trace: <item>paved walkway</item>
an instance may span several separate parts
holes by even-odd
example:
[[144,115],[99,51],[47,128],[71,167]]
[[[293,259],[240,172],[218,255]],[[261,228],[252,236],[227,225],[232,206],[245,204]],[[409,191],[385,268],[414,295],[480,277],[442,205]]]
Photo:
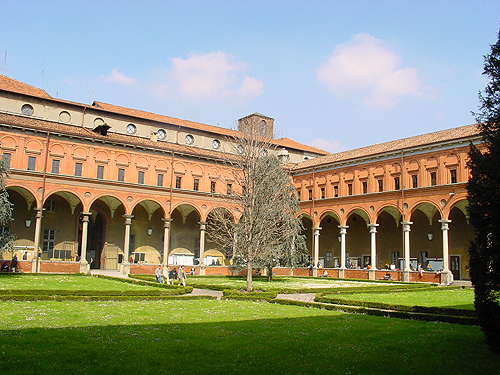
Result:
[[293,300],[297,301],[306,302],[314,302],[315,297],[315,293],[305,293],[301,294],[278,294],[276,298],[279,299]]

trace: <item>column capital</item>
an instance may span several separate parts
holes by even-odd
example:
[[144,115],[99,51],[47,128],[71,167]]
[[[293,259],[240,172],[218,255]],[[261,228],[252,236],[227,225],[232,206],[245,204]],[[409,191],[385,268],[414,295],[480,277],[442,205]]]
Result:
[[344,233],[344,236],[347,232],[347,228],[348,230],[349,226],[338,226],[338,227],[340,230],[340,234],[343,235]]
[[405,221],[407,222],[402,222],[403,226],[403,231],[408,232],[411,230],[410,227],[413,223],[414,222]]
[[134,217],[134,215],[125,215],[127,214],[123,215],[123,216],[125,219],[125,225],[131,225],[131,221]]
[[377,227],[380,225],[375,223],[373,224],[367,224],[367,226],[369,229],[370,233],[377,233]]
[[441,228],[443,231],[448,230],[449,230],[449,223],[451,223],[451,220],[438,220],[442,225],[441,224]]
[[206,229],[207,222],[199,222],[198,224],[200,225],[200,229],[201,231],[205,231]]
[[164,228],[169,228],[170,226],[171,219],[169,218],[162,218],[162,219],[164,222]]
[[320,227],[314,227],[313,230],[314,231],[314,235],[319,235],[319,233],[322,228]]

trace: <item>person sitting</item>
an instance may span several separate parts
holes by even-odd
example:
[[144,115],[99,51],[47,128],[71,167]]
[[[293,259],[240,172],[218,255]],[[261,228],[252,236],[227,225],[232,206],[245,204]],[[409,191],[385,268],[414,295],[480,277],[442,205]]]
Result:
[[1,266],[1,272],[9,272],[9,266],[7,262],[5,261],[4,261]]
[[325,269],[322,275],[324,277],[329,277],[327,270]]
[[426,271],[430,272],[433,271],[432,267],[430,263],[428,263],[426,269]]
[[385,280],[392,280],[391,274],[388,272],[386,274],[382,279]]

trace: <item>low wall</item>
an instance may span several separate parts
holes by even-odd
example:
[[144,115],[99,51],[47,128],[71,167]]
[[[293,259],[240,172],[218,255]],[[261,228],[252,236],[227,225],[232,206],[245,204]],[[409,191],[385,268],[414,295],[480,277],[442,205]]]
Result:
[[[39,268],[40,272],[45,273],[80,273],[80,262],[62,261],[39,261]],[[31,262],[25,262],[30,264],[30,270],[25,272],[31,272]]]

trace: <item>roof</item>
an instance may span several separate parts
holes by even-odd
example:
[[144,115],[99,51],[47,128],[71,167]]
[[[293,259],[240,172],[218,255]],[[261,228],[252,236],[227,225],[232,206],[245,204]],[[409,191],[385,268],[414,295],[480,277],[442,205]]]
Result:
[[[240,137],[241,133],[237,131],[225,128],[195,122],[157,114],[149,112],[119,106],[97,101],[93,101],[92,106],[97,109],[117,114],[169,124],[180,126],[189,129],[202,131],[229,137]],[[0,74],[0,90],[8,91],[40,98],[47,99],[57,102],[86,107],[87,105],[80,103],[72,102],[51,97],[48,93],[43,90]],[[302,151],[323,155],[327,154],[325,151],[284,138],[275,140],[275,144],[282,147],[293,148]],[[268,117],[263,115],[257,114],[261,116]]]
[[324,165],[378,154],[397,151],[442,142],[473,138],[479,136],[479,129],[477,124],[473,124],[439,131],[397,140],[387,142],[327,155],[304,161],[297,164],[294,170],[304,169],[312,167]]
[[2,90],[14,92],[21,94],[39,97],[47,99],[51,99],[51,97],[48,93],[43,90],[14,79],[8,77],[4,75],[0,75],[0,89]]

